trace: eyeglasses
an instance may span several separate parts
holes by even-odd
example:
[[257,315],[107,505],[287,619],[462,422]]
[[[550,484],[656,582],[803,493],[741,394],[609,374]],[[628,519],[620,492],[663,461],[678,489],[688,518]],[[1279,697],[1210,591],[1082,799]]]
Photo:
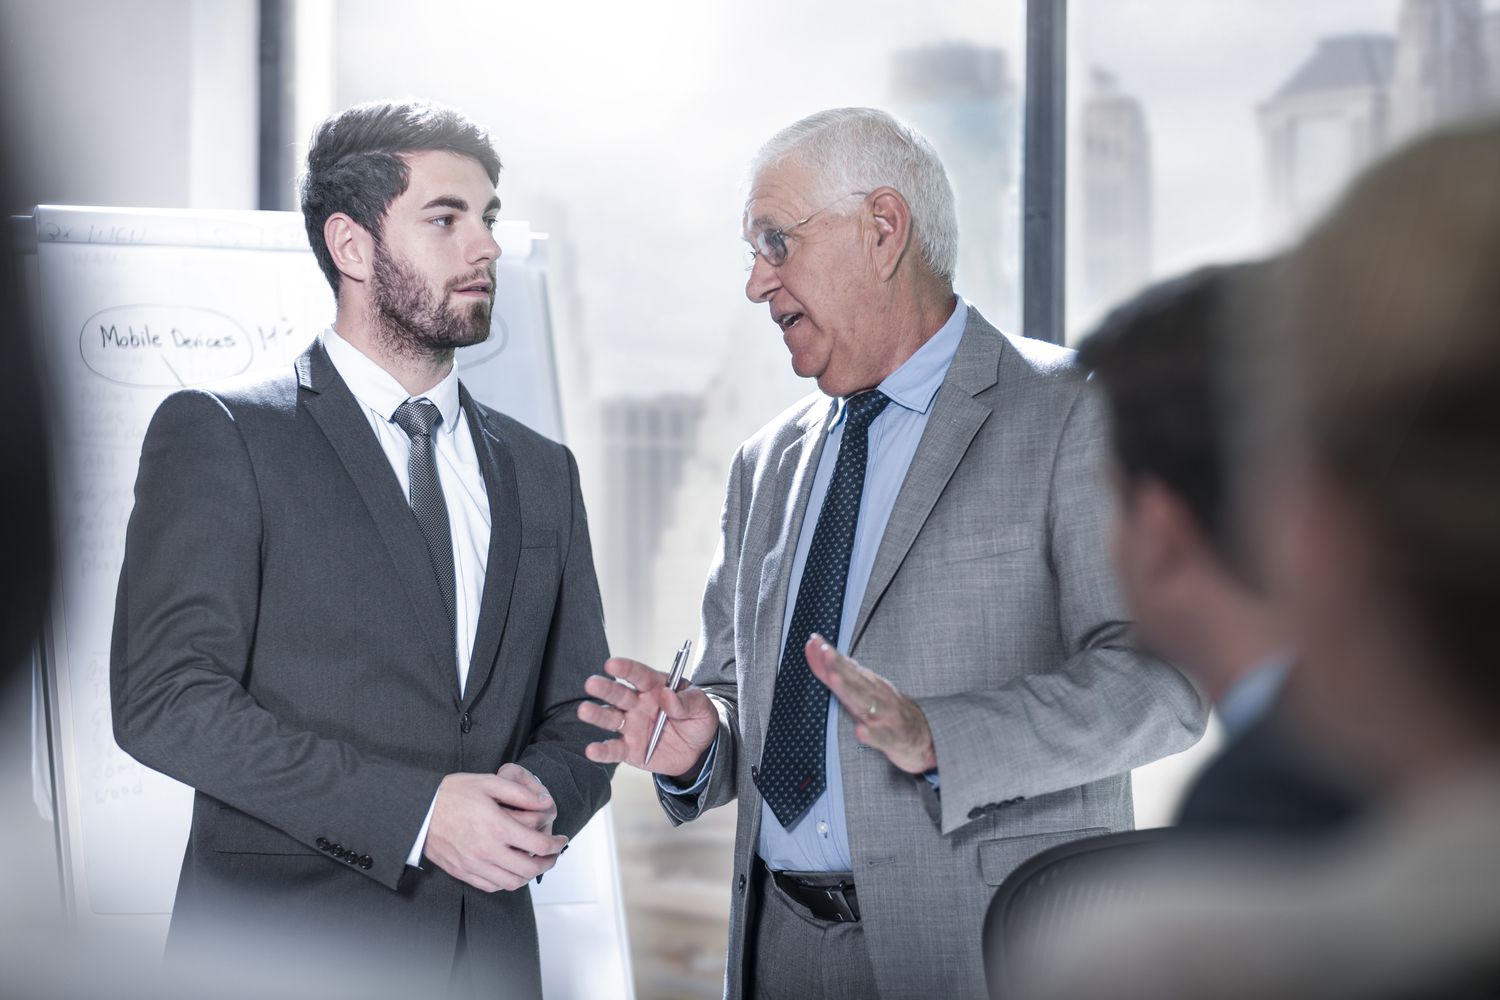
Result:
[[850,197],[863,196],[869,193],[860,191],[846,194],[799,220],[786,226],[775,229],[760,230],[753,238],[753,247],[749,252],[751,258],[749,267],[753,267],[756,257],[764,260],[772,267],[781,267],[785,262],[790,252],[785,238],[794,230],[804,225],[817,216]]

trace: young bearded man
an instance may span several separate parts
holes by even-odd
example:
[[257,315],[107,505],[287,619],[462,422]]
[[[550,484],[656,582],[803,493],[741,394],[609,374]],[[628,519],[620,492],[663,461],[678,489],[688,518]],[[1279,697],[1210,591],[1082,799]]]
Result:
[[198,790],[169,942],[174,951],[232,952],[257,964],[289,954],[335,982],[356,974],[434,995],[455,982],[505,996],[540,996],[538,947],[527,883],[552,867],[567,841],[608,798],[610,770],[584,758],[588,729],[574,717],[584,680],[608,654],[576,465],[568,450],[474,400],[457,377],[454,350],[487,338],[495,288],[498,159],[485,132],[447,108],[412,103],[359,105],[325,122],[314,136],[301,198],[310,243],[338,301],[335,322],[285,371],[253,384],[176,393],[159,407],[144,443],[118,596],[111,671],[116,736],[128,753]]

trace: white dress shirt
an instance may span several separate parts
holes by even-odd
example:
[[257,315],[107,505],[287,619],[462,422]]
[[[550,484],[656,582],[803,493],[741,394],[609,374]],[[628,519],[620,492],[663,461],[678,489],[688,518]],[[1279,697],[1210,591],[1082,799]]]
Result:
[[[409,399],[425,399],[438,407],[442,419],[433,430],[435,457],[451,531],[455,572],[455,664],[461,693],[465,687],[476,630],[490,539],[491,519],[487,493],[469,426],[461,411],[456,364],[444,379],[418,398],[409,396],[396,378],[329,327],[323,332],[323,344],[337,372],[357,400],[403,491],[409,500],[408,462],[411,442],[405,431],[394,422],[394,412]],[[406,863],[418,867],[432,815],[431,805]]]

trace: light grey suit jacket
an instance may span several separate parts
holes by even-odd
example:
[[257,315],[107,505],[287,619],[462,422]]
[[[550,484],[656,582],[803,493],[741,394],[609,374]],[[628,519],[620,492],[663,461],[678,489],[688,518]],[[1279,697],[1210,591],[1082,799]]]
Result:
[[386,456],[320,343],[281,376],[225,390],[177,392],[158,408],[144,442],[115,613],[111,682],[116,739],[135,758],[197,789],[169,944],[180,954],[240,939],[205,940],[204,929],[251,937],[242,958],[264,969],[307,940],[318,944],[297,954],[345,984],[378,965],[409,982],[408,996],[441,994],[449,982],[462,911],[475,978],[503,980],[505,996],[539,996],[541,967],[528,892],[486,894],[467,887],[430,863],[421,871],[404,865],[442,776],[455,771],[489,772],[512,760],[535,772],[558,804],[557,832],[572,836],[608,798],[610,772],[582,755],[595,733],[575,717],[584,681],[608,655],[576,465],[567,450],[459,392],[489,496],[491,534],[473,654],[462,696],[425,541]]
[[[1129,770],[1194,744],[1205,726],[1208,706],[1182,674],[1134,648],[1108,560],[1107,430],[1103,408],[1066,349],[1000,334],[973,309],[885,531],[851,638],[850,654],[920,702],[933,730],[942,792],[858,743],[848,714],[839,719],[840,755],[852,856],[867,942],[883,999],[984,996],[981,921],[995,886],[1027,857],[1057,843],[1132,826]],[[779,657],[789,571],[835,401],[816,394],[780,416],[741,447],[730,470],[721,542],[703,600],[701,656],[693,679],[710,693],[720,711],[719,749],[707,787],[693,803],[662,795],[663,806],[675,823],[739,798],[727,997],[741,997],[753,862],[761,809],[751,772],[762,755]]]

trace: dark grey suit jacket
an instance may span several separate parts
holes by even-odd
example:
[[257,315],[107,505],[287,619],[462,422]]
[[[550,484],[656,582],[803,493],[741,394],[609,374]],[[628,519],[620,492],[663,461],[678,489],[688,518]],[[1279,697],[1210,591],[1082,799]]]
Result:
[[429,863],[421,871],[404,865],[442,776],[455,771],[490,772],[514,760],[538,775],[558,804],[557,833],[574,835],[608,799],[610,771],[585,759],[582,748],[597,735],[575,718],[585,679],[607,656],[600,602],[575,462],[568,450],[460,393],[488,492],[492,529],[473,656],[462,698],[423,536],[383,451],[319,342],[282,376],[223,390],[177,392],[159,407],[145,437],[117,600],[110,670],[117,742],[136,759],[197,789],[172,928],[172,950],[207,925],[291,943],[322,939],[310,956],[354,969],[379,960],[429,992],[447,985],[462,915],[477,976],[505,976],[507,997],[541,993],[534,917],[528,892],[486,894],[467,887]]
[[1353,785],[1336,777],[1288,726],[1274,708],[1226,744],[1187,790],[1176,823],[1186,831],[1197,833],[1248,834],[1318,834],[1347,826],[1361,811],[1361,797]]

